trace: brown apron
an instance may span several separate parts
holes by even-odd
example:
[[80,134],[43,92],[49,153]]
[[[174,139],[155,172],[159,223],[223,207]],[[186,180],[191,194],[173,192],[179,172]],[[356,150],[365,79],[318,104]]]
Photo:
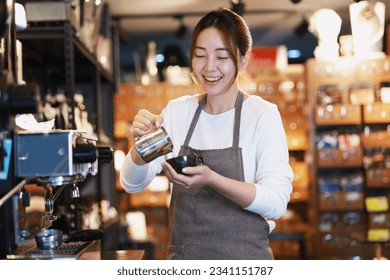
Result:
[[[225,259],[229,260],[242,259],[273,259],[272,252],[269,247],[269,226],[263,217],[248,211],[216,192],[206,185],[187,188],[176,184],[173,185],[169,215],[170,232],[168,248],[168,259],[215,259],[220,260]],[[241,148],[239,148],[239,138],[241,111],[243,100],[243,94],[239,91],[235,107],[234,129],[233,134],[233,146],[225,149],[197,150],[188,146],[195,127],[206,101],[206,95],[201,101],[195,113],[184,143],[178,155],[182,155],[194,152],[202,156],[206,165],[219,174],[240,181],[244,181],[244,175]]]

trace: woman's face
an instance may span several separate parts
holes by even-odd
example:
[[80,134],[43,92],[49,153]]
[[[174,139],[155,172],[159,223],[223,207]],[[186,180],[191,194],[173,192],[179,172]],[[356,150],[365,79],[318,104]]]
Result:
[[207,94],[216,95],[225,93],[231,86],[231,81],[235,79],[235,64],[230,55],[224,43],[223,38],[219,31],[215,28],[207,28],[200,32],[195,44],[194,56],[192,59],[192,67],[198,81],[203,87]]

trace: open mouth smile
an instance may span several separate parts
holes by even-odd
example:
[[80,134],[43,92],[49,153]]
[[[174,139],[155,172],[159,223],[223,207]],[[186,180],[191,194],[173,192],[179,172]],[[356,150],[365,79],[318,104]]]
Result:
[[203,76],[206,81],[211,82],[216,82],[222,79],[222,76],[218,77],[209,77]]

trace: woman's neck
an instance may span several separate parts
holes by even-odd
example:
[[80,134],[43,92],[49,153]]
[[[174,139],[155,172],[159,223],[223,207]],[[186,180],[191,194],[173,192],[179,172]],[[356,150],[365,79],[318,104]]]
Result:
[[214,115],[220,114],[228,111],[234,108],[235,108],[236,101],[238,93],[238,87],[236,87],[232,86],[229,90],[224,93],[219,94],[215,95],[209,95],[208,93],[206,103],[203,110],[208,113]]
[[206,103],[204,107],[204,111],[210,114],[215,115],[223,113],[235,108],[236,99],[237,97],[237,93],[228,95],[222,95],[212,96],[208,95],[207,98]]

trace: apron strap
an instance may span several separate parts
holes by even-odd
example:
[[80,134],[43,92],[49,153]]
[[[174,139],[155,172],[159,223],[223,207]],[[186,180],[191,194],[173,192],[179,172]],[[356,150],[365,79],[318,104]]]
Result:
[[243,101],[243,94],[240,90],[238,93],[238,94],[235,107],[234,129],[233,134],[233,146],[234,148],[238,148],[239,144],[240,122],[241,124],[241,112]]
[[188,131],[187,134],[186,138],[184,142],[184,146],[188,146],[194,130],[195,130],[196,124],[199,118],[200,114],[204,107],[206,102],[207,96],[207,94],[204,94],[201,98],[199,102],[199,104],[193,118]]
[[[239,144],[240,120],[241,122],[241,112],[243,101],[243,93],[239,90],[238,95],[236,100],[235,109],[234,125],[233,134],[233,147],[237,148]],[[183,145],[188,146],[194,130],[195,130],[196,125],[200,115],[205,105],[207,97],[207,94],[204,94],[199,102],[199,104],[192,120],[188,131]]]

